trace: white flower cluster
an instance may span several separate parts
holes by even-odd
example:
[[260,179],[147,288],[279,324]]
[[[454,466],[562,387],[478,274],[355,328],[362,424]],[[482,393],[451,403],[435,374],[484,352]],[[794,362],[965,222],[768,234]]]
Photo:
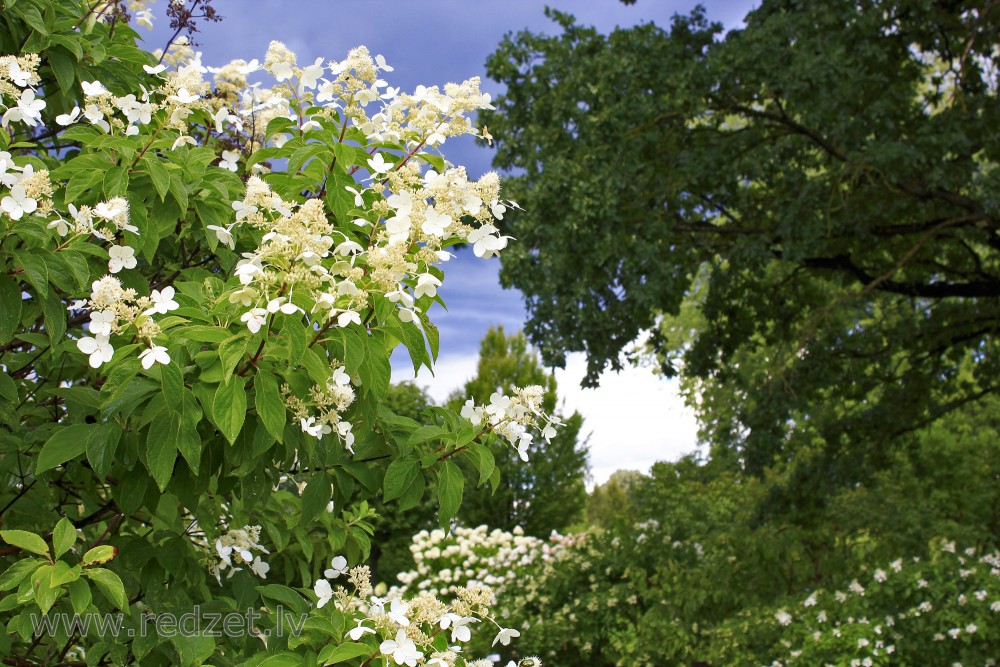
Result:
[[52,211],[52,186],[47,169],[35,171],[32,164],[20,166],[15,163],[10,153],[5,151],[0,151],[0,183],[9,188],[9,193],[0,200],[0,209],[14,222],[32,214],[47,215]]
[[114,349],[109,339],[112,334],[120,334],[132,326],[138,336],[146,339],[149,345],[139,356],[144,368],[151,368],[154,363],[169,364],[170,358],[166,347],[154,344],[152,340],[160,334],[160,328],[152,318],[153,314],[165,314],[178,308],[179,304],[174,300],[175,292],[173,287],[168,286],[160,290],[154,289],[149,297],[138,296],[133,288],[124,288],[118,278],[108,275],[92,283],[91,299],[73,302],[68,309],[72,311],[87,309],[91,311],[89,329],[92,336],[81,337],[77,342],[78,349],[89,356],[90,367],[96,368],[112,360]]
[[489,405],[477,406],[472,398],[467,400],[461,411],[461,415],[477,426],[484,425],[507,440],[517,451],[521,459],[526,462],[529,460],[528,451],[533,439],[530,429],[540,430],[543,438],[548,444],[557,433],[557,427],[561,425],[561,420],[557,417],[545,414],[542,410],[542,403],[544,396],[544,389],[536,384],[523,388],[513,387],[513,395],[505,395],[499,391],[492,393]]
[[45,101],[36,97],[34,88],[41,82],[37,72],[40,62],[38,54],[25,54],[20,56],[9,55],[0,57],[0,99],[7,97],[14,98],[10,104],[1,103],[5,110],[0,120],[0,126],[6,129],[11,122],[22,122],[31,127],[38,125],[41,121],[41,111],[46,105]]
[[517,571],[529,566],[538,559],[549,560],[561,546],[527,535],[518,526],[511,533],[483,525],[475,528],[458,527],[446,534],[443,530],[422,531],[414,535],[410,549],[417,569],[397,575],[402,587],[396,589],[401,596],[424,591],[438,596],[451,594],[463,587],[488,586],[500,592],[517,581]]
[[265,555],[271,553],[259,543],[261,526],[244,526],[243,528],[230,530],[215,541],[215,559],[210,566],[210,571],[221,585],[221,573],[228,570],[227,577],[231,577],[235,572],[241,570],[237,565],[241,563],[247,565],[252,573],[264,580],[270,568],[269,564],[262,560],[259,554],[254,554],[254,550]]
[[322,439],[325,435],[336,432],[348,450],[353,454],[354,435],[352,431],[353,425],[340,417],[354,401],[356,395],[351,383],[351,379],[344,366],[338,366],[336,360],[333,360],[334,370],[325,385],[316,385],[311,388],[308,401],[293,395],[289,386],[283,385],[282,390],[287,406],[299,420],[302,431],[318,439]]
[[[340,147],[375,144],[367,153],[340,167],[355,179],[352,186],[332,178],[333,163],[316,183],[316,191],[287,202],[258,177],[251,174],[242,200],[232,202],[232,220],[206,226],[209,237],[231,250],[249,240],[233,272],[239,283],[219,297],[238,307],[233,319],[243,323],[252,334],[268,333],[276,317],[294,317],[317,334],[310,347],[331,327],[377,327],[398,322],[424,329],[428,309],[444,280],[438,264],[452,257],[445,249],[457,242],[470,242],[476,255],[487,259],[499,253],[509,241],[496,226],[515,203],[501,200],[499,177],[493,172],[471,182],[465,170],[420,152],[453,136],[476,133],[468,114],[490,107],[490,96],[480,91],[478,78],[440,88],[419,87],[410,95],[390,87],[379,75],[393,70],[383,59],[358,46],[344,60],[298,66],[294,52],[274,41],[262,63],[238,61],[213,71],[202,65],[200,55],[181,43],[166,65],[144,68],[160,84],[124,95],[114,94],[101,80],[83,81],[83,106],[55,118],[62,128],[83,122],[114,136],[135,137],[142,145],[138,155],[156,159],[146,150],[175,133],[171,150],[196,143],[190,128],[206,126],[239,150],[224,150],[218,167],[238,172],[240,156],[290,140],[287,123],[267,135],[268,120],[283,118],[298,124],[296,139],[310,146],[315,129],[340,134]],[[147,340],[142,364],[169,363],[166,347],[152,342],[161,332],[149,315],[177,308],[170,286],[150,297],[141,297],[104,278],[95,283],[95,294],[70,308],[92,310],[90,334],[77,343],[95,368],[112,359],[111,336],[134,326],[136,335]],[[70,202],[47,226],[67,243],[85,235],[107,243],[109,274],[138,267],[137,251],[121,239],[125,231],[137,235],[124,197],[89,205]],[[305,433],[318,437],[335,431],[350,450],[353,444],[352,425],[339,417],[355,398],[347,373],[336,373],[325,386],[314,388],[308,397],[287,397]],[[46,171],[19,164],[6,152],[0,155],[0,182],[10,190],[0,201],[0,211],[13,220],[50,213],[53,187]],[[8,102],[2,123],[38,124],[46,101],[35,98],[38,62],[36,56],[0,57],[0,97]],[[490,425],[514,444],[525,459],[531,436],[526,429],[537,425],[548,440],[559,423],[540,412],[540,390],[529,388],[490,407]],[[348,194],[355,207],[344,217],[327,214],[327,186]],[[269,89],[247,84],[247,76],[260,69],[270,73],[277,83]],[[216,93],[203,76],[211,70],[216,76]],[[421,169],[422,156],[438,168]],[[146,11],[141,1],[132,9]],[[388,300],[393,309],[378,308]]]
[[[521,633],[517,630],[503,627],[490,615],[490,607],[493,603],[493,592],[490,588],[469,586],[456,588],[451,603],[445,603],[432,593],[425,591],[406,601],[398,590],[384,597],[374,596],[368,566],[361,566],[349,569],[346,558],[338,556],[332,559],[331,565],[313,585],[318,610],[333,602],[340,612],[354,619],[356,625],[347,632],[347,637],[356,642],[366,635],[380,637],[379,651],[387,665],[391,661],[397,665],[439,667],[477,667],[488,662],[469,660],[460,654],[460,645],[471,641],[474,625],[487,620],[499,629],[492,643],[506,646]],[[443,651],[435,648],[433,638],[442,631],[450,632],[450,647]],[[343,586],[334,587],[330,582],[345,574],[354,590],[350,592]]]

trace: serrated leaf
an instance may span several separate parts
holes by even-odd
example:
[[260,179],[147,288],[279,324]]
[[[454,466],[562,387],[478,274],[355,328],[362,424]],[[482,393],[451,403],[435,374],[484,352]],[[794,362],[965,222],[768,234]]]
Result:
[[243,425],[246,415],[246,396],[243,377],[233,376],[228,383],[220,384],[216,391],[212,406],[212,412],[217,425],[230,444],[234,443]]
[[366,657],[377,652],[365,644],[353,642],[347,642],[338,646],[329,653],[325,658],[324,665],[334,665],[343,663],[359,657]]
[[44,321],[45,327],[50,340],[50,344],[53,348],[61,342],[66,331],[67,325],[67,311],[65,306],[55,291],[52,289],[42,301]]
[[26,279],[35,289],[39,297],[44,299],[48,294],[49,273],[46,260],[52,253],[46,250],[34,249],[30,251],[25,250],[15,251],[14,256],[17,263],[23,270]]
[[269,656],[259,663],[256,667],[300,667],[304,664],[302,657],[295,653],[285,653]]
[[279,443],[283,443],[283,433],[286,422],[286,410],[275,378],[263,371],[259,371],[254,378],[255,400],[255,405],[259,416],[266,429]]
[[22,306],[22,293],[16,282],[5,274],[0,273],[0,344],[10,341],[19,326]]
[[174,411],[169,411],[155,424],[150,426],[147,438],[146,455],[146,466],[161,492],[164,491],[172,475],[178,449],[178,443],[183,425],[181,416]]
[[417,505],[423,497],[426,487],[426,482],[423,474],[418,474],[413,480],[409,486],[399,499],[399,510],[402,512],[408,511]]
[[83,614],[89,606],[92,600],[92,596],[89,585],[86,580],[81,578],[71,582],[67,586],[73,611],[77,614]]
[[34,572],[39,567],[45,562],[37,559],[24,558],[16,562],[7,569],[0,577],[0,591],[6,591],[18,587],[23,580]]
[[386,470],[383,486],[383,497],[386,502],[401,497],[420,472],[420,463],[415,457],[402,457],[391,462]]
[[227,329],[213,326],[197,325],[193,325],[184,328],[172,335],[172,340],[175,335],[178,340],[188,340],[207,343],[219,343],[232,337],[231,332]]
[[449,461],[444,461],[439,468],[438,489],[439,511],[439,521],[442,527],[447,527],[451,519],[456,515],[461,503],[464,487],[464,475],[459,467]]
[[87,459],[99,479],[104,479],[110,471],[122,432],[120,427],[116,423],[110,422],[99,425],[92,431],[87,440],[86,447]]
[[302,493],[301,498],[301,510],[300,525],[308,524],[325,509],[332,496],[332,489],[330,477],[326,473],[321,471],[313,474]]
[[170,174],[159,158],[154,155],[148,155],[143,157],[142,162],[147,172],[150,176],[152,182],[161,202],[163,202],[170,188]]

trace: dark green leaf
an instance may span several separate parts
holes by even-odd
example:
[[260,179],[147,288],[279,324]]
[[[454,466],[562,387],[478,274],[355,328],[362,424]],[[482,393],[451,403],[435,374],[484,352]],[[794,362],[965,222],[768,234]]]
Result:
[[36,474],[50,469],[74,459],[86,450],[88,438],[95,426],[87,424],[75,424],[57,430],[42,447],[36,461],[35,470]]
[[230,444],[234,443],[243,425],[246,415],[246,393],[244,387],[244,379],[239,376],[232,376],[228,383],[220,384],[216,391],[212,407],[212,413],[218,426]]

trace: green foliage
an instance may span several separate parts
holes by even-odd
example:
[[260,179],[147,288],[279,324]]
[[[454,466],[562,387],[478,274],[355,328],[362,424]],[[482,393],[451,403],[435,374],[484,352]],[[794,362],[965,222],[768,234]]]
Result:
[[[388,498],[377,499],[374,505],[379,514],[372,540],[371,562],[374,581],[384,582],[390,584],[395,583],[397,574],[413,568],[414,562],[410,550],[411,536],[420,530],[434,528],[437,523],[437,494],[431,490],[424,493],[416,505],[403,511],[397,504],[388,502]],[[402,382],[391,386],[382,405],[400,417],[421,421],[424,410],[433,405],[433,401],[422,388],[411,382]],[[395,465],[404,459],[396,459]]]
[[[862,482],[872,470],[888,465],[901,436],[997,389],[1000,276],[997,197],[998,121],[995,20],[964,2],[888,2],[873,11],[862,3],[766,0],[746,17],[746,25],[725,35],[699,11],[676,18],[668,30],[649,24],[601,35],[558,12],[549,12],[563,32],[552,37],[524,32],[507,37],[488,62],[488,71],[507,90],[481,118],[497,141],[496,165],[518,174],[508,188],[527,210],[510,228],[521,243],[503,258],[502,282],[525,292],[530,319],[526,332],[547,363],[560,364],[570,350],[586,351],[592,381],[605,366],[619,367],[621,351],[645,330],[652,330],[651,349],[668,375],[683,371],[702,417],[704,438],[723,456],[757,474],[805,449],[820,449],[795,483],[818,501],[833,487]],[[689,303],[700,311],[700,321],[677,324],[674,320]]]
[[644,476],[637,471],[629,470],[619,470],[612,474],[605,483],[597,486],[588,494],[586,512],[586,522],[588,526],[603,528],[609,528],[623,518],[632,516],[635,512],[637,499],[636,494],[637,488]]
[[[435,254],[487,223],[499,202],[496,178],[472,182],[427,147],[432,130],[452,136],[470,131],[464,115],[486,104],[474,81],[399,99],[400,118],[376,128],[358,100],[374,94],[378,65],[363,47],[350,53],[343,69],[299,68],[282,44],[271,44],[266,69],[277,81],[268,104],[238,94],[246,82],[237,62],[209,84],[185,47],[168,52],[163,73],[114,4],[71,0],[6,0],[0,20],[0,406],[0,572],[0,654],[10,664],[193,665],[389,664],[379,647],[397,628],[387,620],[356,642],[344,633],[368,614],[368,571],[355,568],[336,603],[331,580],[370,557],[378,497],[436,512],[446,525],[467,491],[453,460],[490,434],[445,407],[410,415],[390,401],[390,354],[402,345],[417,367],[433,365],[439,351],[437,330],[427,316],[443,278]],[[238,616],[240,631],[166,632],[160,623],[202,613]],[[385,218],[428,215],[431,200],[448,223],[440,232],[386,230]],[[428,191],[415,157],[443,168],[435,195]],[[36,626],[40,621],[75,617],[112,626]],[[338,80],[325,104],[317,92],[317,69]],[[462,608],[484,621],[490,610],[487,599]],[[447,646],[428,632],[420,647],[429,654]],[[438,489],[441,509],[426,489]]]
[[[997,464],[998,446],[995,398],[967,407],[914,434],[910,448],[898,451],[891,465],[864,483],[829,496],[806,527],[797,515],[760,517],[761,499],[786,487],[794,472],[772,473],[762,478],[734,472],[727,462],[690,459],[654,465],[650,476],[620,474],[595,491],[602,526],[563,540],[547,559],[532,558],[503,600],[503,611],[512,626],[524,629],[517,655],[535,652],[557,664],[733,664],[844,664],[871,659],[873,665],[912,665],[959,660],[963,664],[982,664],[990,656],[1000,599]],[[601,495],[627,498],[616,511]]]

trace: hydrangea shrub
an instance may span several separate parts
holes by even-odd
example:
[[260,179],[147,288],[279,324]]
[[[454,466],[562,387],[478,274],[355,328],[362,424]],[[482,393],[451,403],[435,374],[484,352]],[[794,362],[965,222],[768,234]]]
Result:
[[[433,366],[440,349],[432,311],[453,246],[465,243],[486,260],[507,246],[500,222],[516,204],[503,200],[496,173],[476,179],[444,159],[439,148],[452,137],[477,133],[470,117],[491,104],[477,79],[405,92],[388,84],[393,67],[361,46],[339,59],[300,64],[288,47],[274,41],[260,59],[209,67],[180,39],[163,55],[138,49],[128,14],[141,26],[153,20],[144,3],[7,0],[0,26],[0,462],[3,469],[0,569],[0,652],[15,664],[162,665],[477,664],[442,632],[491,617],[492,592],[486,587],[462,587],[446,600],[425,594],[407,602],[374,598],[367,569],[375,496],[412,508],[435,480],[441,524],[448,527],[466,489],[455,457],[466,457],[480,473],[480,486],[497,485],[500,473],[485,442],[495,437],[518,449],[529,427],[546,433],[554,427],[529,386],[484,408],[467,407],[474,419],[437,407],[422,424],[385,408],[392,350],[405,347],[416,369]],[[165,629],[186,616],[235,619],[233,629]],[[183,27],[198,9],[218,19],[208,2],[171,3],[168,11]],[[111,618],[106,626],[79,624]]]

